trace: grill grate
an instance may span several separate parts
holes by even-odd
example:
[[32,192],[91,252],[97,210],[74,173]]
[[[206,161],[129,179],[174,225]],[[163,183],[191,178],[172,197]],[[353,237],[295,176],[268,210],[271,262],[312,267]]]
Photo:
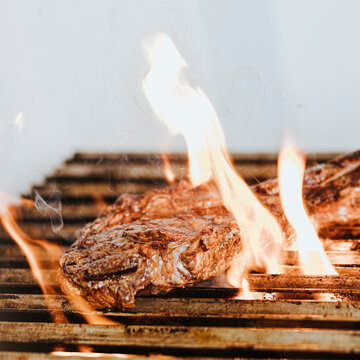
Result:
[[[61,353],[51,354],[52,350],[73,351],[72,358],[83,358],[87,355],[78,353],[87,349],[115,358],[115,353],[130,354],[139,358],[146,356],[183,356],[277,358],[360,358],[360,226],[333,229],[324,229],[325,247],[331,261],[335,266],[340,276],[302,276],[297,265],[297,254],[289,250],[286,255],[285,274],[277,275],[254,274],[250,275],[250,287],[254,292],[255,300],[230,300],[236,293],[235,289],[210,287],[206,284],[192,288],[179,289],[162,296],[137,297],[135,309],[105,314],[111,319],[118,321],[122,325],[85,325],[82,315],[73,308],[64,296],[52,295],[71,323],[52,323],[51,318],[60,308],[46,306],[45,299],[31,274],[25,257],[3,228],[0,229],[0,357],[6,359],[58,359]],[[30,207],[19,207],[20,226],[29,237],[45,239],[68,246],[74,239],[76,230],[96,217],[106,204],[112,202],[122,192],[141,192],[164,185],[162,158],[156,155],[130,154],[99,154],[79,153],[67,161],[40,185],[34,186],[28,197],[34,198],[37,192],[48,202],[60,191],[64,226],[57,234],[52,229],[49,215]],[[267,154],[234,155],[235,165],[249,184],[276,176],[276,156]],[[182,155],[173,155],[170,159],[178,178],[186,175],[186,158]],[[56,286],[56,271],[48,270],[52,260],[41,259],[42,271],[48,284]],[[312,156],[308,163],[327,161],[333,154]]]

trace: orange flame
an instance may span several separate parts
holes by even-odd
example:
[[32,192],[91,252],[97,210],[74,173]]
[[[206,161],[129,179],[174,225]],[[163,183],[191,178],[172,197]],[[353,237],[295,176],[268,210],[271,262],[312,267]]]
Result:
[[163,160],[164,170],[164,175],[166,179],[169,183],[173,183],[174,182],[176,177],[174,172],[171,166],[170,161],[168,157],[169,156],[164,153],[161,154]]
[[212,104],[201,89],[191,87],[182,75],[182,70],[187,67],[187,63],[178,51],[169,37],[164,34],[158,34],[150,45],[146,45],[147,52],[151,63],[151,68],[145,79],[143,85],[145,93],[155,113],[169,128],[174,133],[179,133],[183,135],[187,144],[190,171],[189,176],[194,186],[213,179],[216,183],[225,205],[234,216],[241,230],[242,236],[242,249],[240,257],[234,263],[233,268],[229,273],[228,282],[237,287],[241,287],[242,278],[252,266],[265,267],[269,273],[280,273],[280,253],[282,246],[282,234],[277,222],[273,217],[260,203],[243,180],[237,173],[230,160],[230,156],[226,150],[224,134]]
[[44,240],[37,240],[29,238],[19,227],[15,219],[16,208],[12,206],[8,206],[3,212],[0,217],[2,223],[5,229],[21,249],[26,257],[33,275],[44,294],[48,308],[52,310],[52,317],[55,322],[67,322],[67,320],[61,309],[61,306],[57,302],[52,295],[57,295],[56,291],[52,286],[48,284],[49,280],[45,276],[46,272],[42,271],[42,260],[47,259],[49,268],[48,270],[54,269],[57,265],[59,259],[63,251],[62,247],[56,244],[51,243]]
[[[49,270],[58,270],[60,256],[63,254],[64,250],[62,246],[42,239],[32,239],[23,232],[16,221],[16,207],[8,204],[18,202],[0,191],[0,219],[5,229],[21,249],[26,257],[33,275],[36,281],[39,285],[44,295],[47,306],[50,310],[54,322],[67,323],[68,321],[56,296],[61,294],[53,285],[56,279],[49,279]],[[72,289],[63,289],[68,298],[72,304],[82,315],[87,322],[91,324],[108,324],[112,325],[118,323],[96,313],[90,304]],[[28,199],[23,202],[27,207],[31,203]]]
[[286,144],[279,155],[278,174],[279,180],[281,203],[286,216],[296,233],[297,237],[297,243],[300,262],[303,272],[308,275],[314,274],[314,275],[337,274],[337,273],[327,257],[325,252],[314,228],[308,216],[304,207],[302,188],[305,166],[305,157],[293,148],[290,144]]

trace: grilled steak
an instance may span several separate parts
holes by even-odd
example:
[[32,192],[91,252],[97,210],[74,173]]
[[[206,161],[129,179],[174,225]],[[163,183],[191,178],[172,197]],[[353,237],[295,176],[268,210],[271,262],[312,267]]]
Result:
[[[308,213],[319,230],[324,227],[348,224],[360,225],[360,150],[355,152],[334,158],[325,164],[320,164],[310,168],[305,171],[303,186],[303,194]],[[272,179],[264,182],[252,187],[252,189],[260,201],[278,220],[285,235],[285,239],[290,240],[294,234],[291,226],[286,219],[281,206],[279,192],[276,179]]]
[[[241,249],[240,231],[234,219],[224,206],[213,183],[207,183],[193,188],[187,181],[159,190],[150,191],[142,195],[123,195],[98,218],[83,229],[78,236],[76,241],[60,260],[59,281],[65,291],[75,291],[83,296],[97,308],[124,308],[134,306],[134,294],[155,294],[167,292],[175,288],[188,286],[221,274],[231,265],[233,259]],[[360,222],[360,151],[352,154],[337,158],[324,165],[316,166],[306,171],[304,183],[304,194],[310,215],[323,225],[330,222]],[[278,220],[282,228],[285,238],[291,239],[293,232],[281,209],[276,179],[252,187],[260,200]]]
[[144,288],[147,293],[155,294],[194,283],[218,275],[226,270],[229,264],[229,259],[240,249],[240,240],[239,231],[233,218],[226,209],[212,184],[205,184],[194,188],[186,181],[174,186],[148,192],[141,196],[124,194],[98,218],[82,230],[75,243],[62,257],[60,263],[63,285],[69,286],[68,281],[76,285],[81,292],[91,303],[101,307],[128,307],[133,306],[135,294]]

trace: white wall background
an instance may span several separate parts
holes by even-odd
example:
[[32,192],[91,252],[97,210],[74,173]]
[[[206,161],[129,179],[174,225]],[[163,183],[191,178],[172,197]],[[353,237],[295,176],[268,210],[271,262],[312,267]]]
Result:
[[[223,125],[230,150],[238,152],[278,151],[285,127],[292,129],[305,151],[346,151],[358,148],[360,131],[360,48],[360,2],[356,0],[298,0],[176,0],[0,0],[0,165],[2,170],[0,188],[7,191],[27,190],[32,182],[39,181],[66,157],[76,150],[91,151],[181,151],[185,149],[181,138],[167,138],[166,131],[154,118],[141,90],[141,82],[148,68],[141,46],[141,41],[159,30],[171,36],[191,67],[192,78],[208,95],[213,102]],[[22,131],[10,125],[20,111],[24,113],[24,125]]]

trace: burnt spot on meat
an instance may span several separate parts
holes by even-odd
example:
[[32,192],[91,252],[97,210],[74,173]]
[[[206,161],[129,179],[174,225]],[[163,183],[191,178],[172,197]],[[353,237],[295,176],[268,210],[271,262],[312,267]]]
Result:
[[137,265],[136,265],[133,267],[129,268],[112,272],[113,273],[110,272],[105,274],[95,273],[94,272],[90,274],[88,270],[85,270],[84,273],[84,279],[89,280],[102,280],[109,279],[127,274],[134,272],[137,270]]
[[207,243],[206,245],[206,240],[203,238],[201,238],[199,242],[199,245],[201,249],[203,252],[208,250]]
[[156,241],[152,241],[150,245],[152,249],[161,251],[165,251],[168,247],[168,244],[166,242]]
[[[212,183],[204,184],[195,188],[186,181],[166,188],[151,191],[141,196],[123,196],[113,205],[103,212],[101,216],[82,230],[75,243],[62,257],[60,265],[63,281],[70,282],[81,290],[90,302],[101,308],[131,307],[134,303],[134,296],[139,292],[163,293],[179,287],[187,286],[224,272],[229,264],[228,261],[240,243],[240,236],[232,217],[222,203]],[[232,236],[228,236],[233,229]]]
[[[95,220],[83,228],[77,236],[77,240],[63,255],[60,260],[59,281],[63,289],[74,289],[98,309],[112,309],[134,307],[135,294],[156,294],[165,293],[173,289],[192,285],[218,275],[227,270],[241,250],[241,230],[222,202],[214,184],[210,182],[193,188],[187,180],[167,187],[147,192],[142,195],[122,195]],[[313,219],[321,229],[327,224],[347,222],[360,225],[360,151],[335,159],[327,164],[318,165],[305,171],[304,190],[305,203]],[[294,238],[294,232],[282,211],[277,180],[270,180],[252,187],[253,191],[263,205],[270,211],[280,224],[284,236],[288,245]]]

